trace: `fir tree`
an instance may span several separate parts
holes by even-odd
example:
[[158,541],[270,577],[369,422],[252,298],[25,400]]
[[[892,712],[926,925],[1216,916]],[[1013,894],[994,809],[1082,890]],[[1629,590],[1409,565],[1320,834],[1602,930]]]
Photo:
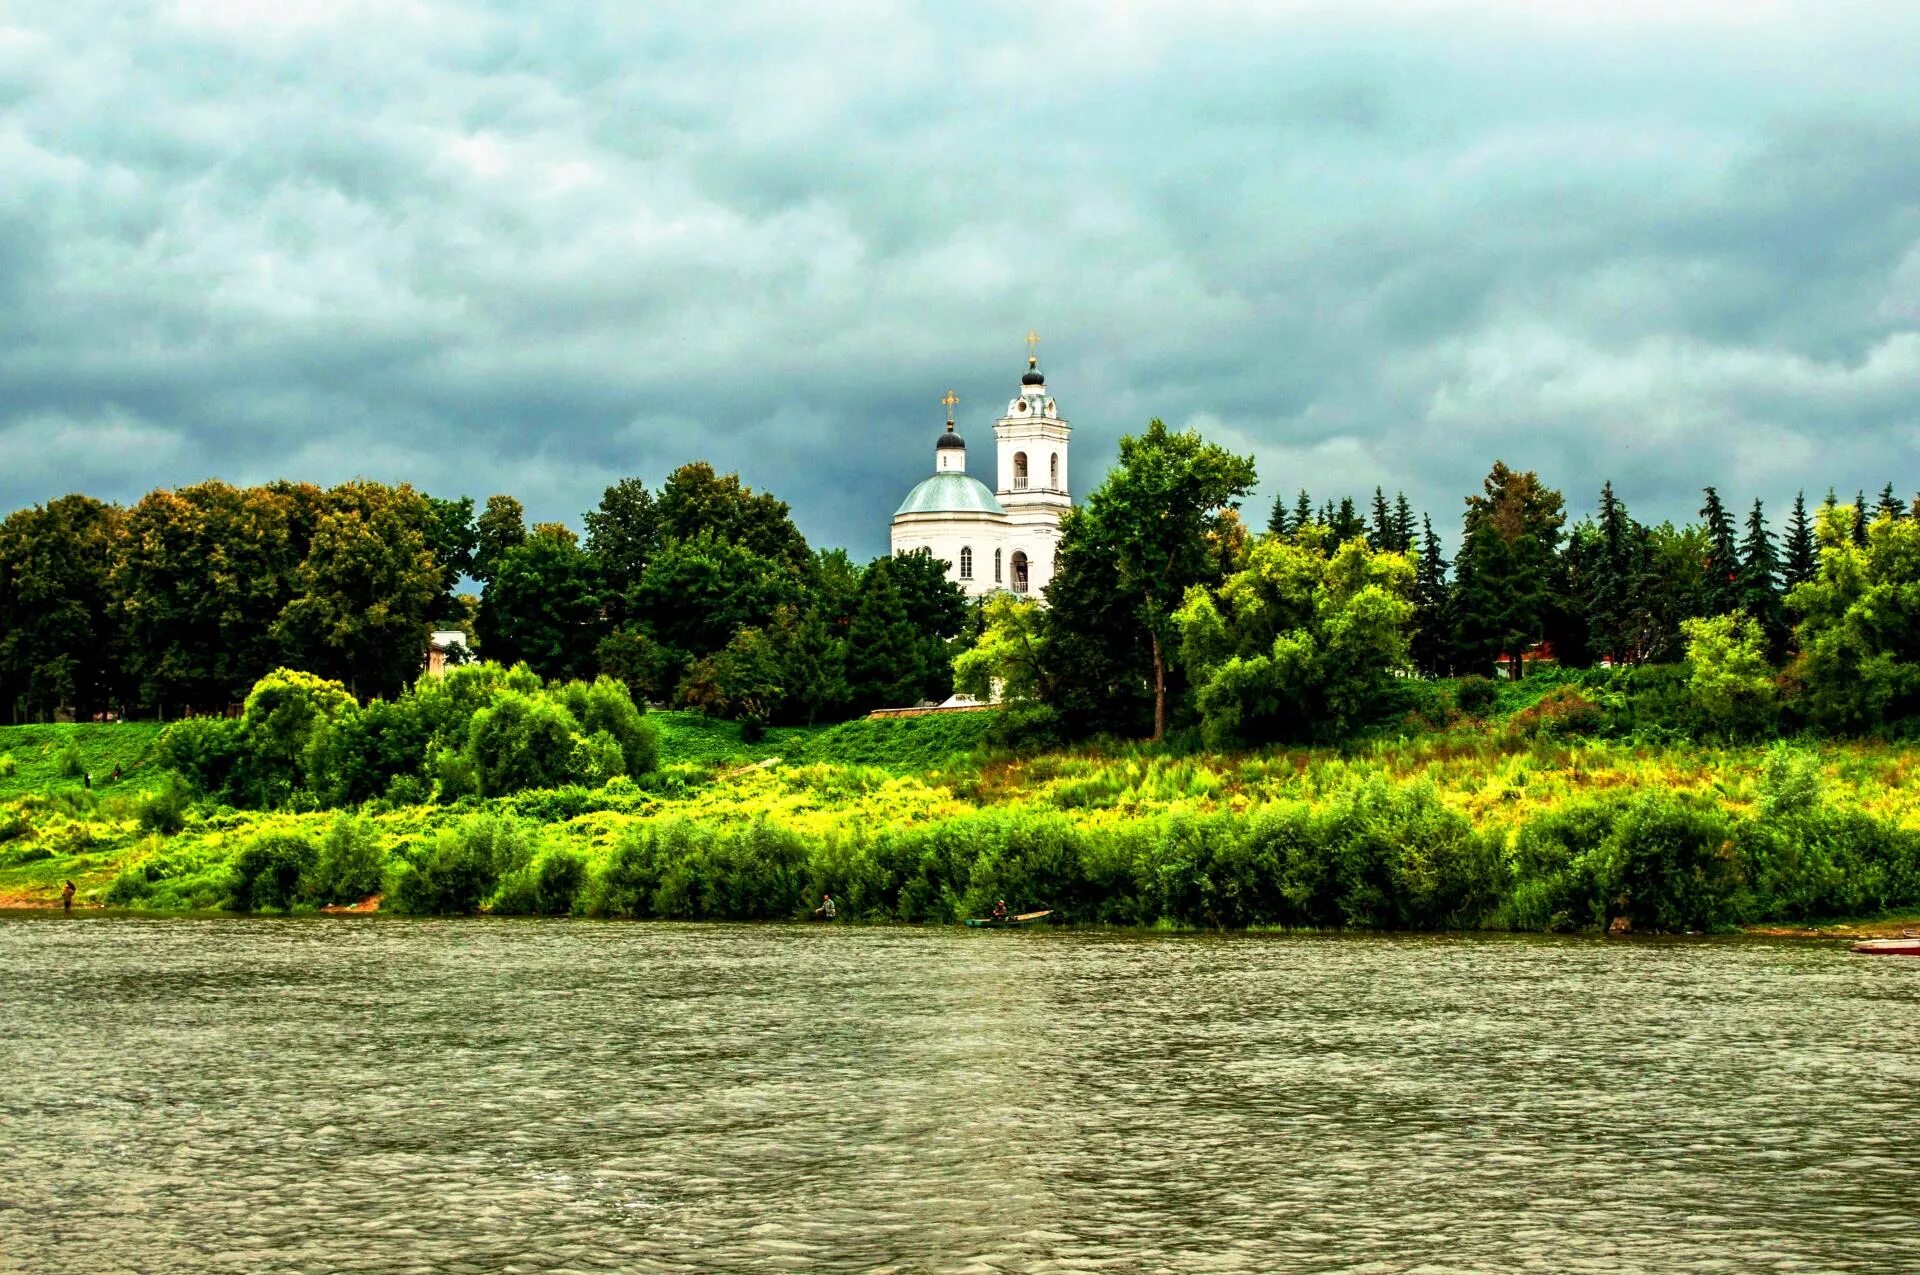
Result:
[[1283,495],[1276,494],[1271,508],[1267,531],[1277,537],[1285,537],[1293,528],[1290,523],[1288,506]]
[[1293,511],[1292,528],[1296,535],[1312,522],[1312,512],[1310,498],[1306,489],[1302,488],[1298,493]]
[[1790,589],[1812,578],[1817,564],[1813,532],[1803,492],[1797,492],[1786,535],[1781,573],[1785,589]]
[[1638,573],[1635,569],[1636,529],[1626,507],[1618,499],[1608,480],[1603,485],[1595,528],[1598,543],[1585,600],[1588,618],[1590,653],[1610,659],[1614,664],[1637,662],[1642,654],[1637,648],[1637,628],[1632,619]]
[[1705,503],[1699,512],[1704,523],[1708,545],[1702,573],[1701,600],[1707,615],[1726,614],[1738,609],[1740,601],[1739,558],[1736,550],[1734,525],[1712,486],[1705,488]]
[[1337,511],[1333,516],[1332,526],[1335,544],[1339,545],[1355,539],[1364,539],[1366,534],[1366,525],[1364,520],[1358,515],[1354,501],[1348,497],[1342,499]]
[[848,691],[857,710],[888,706],[905,708],[917,702],[922,671],[920,636],[892,579],[891,561],[882,557],[867,569],[848,633],[846,667]]
[[1516,472],[1497,461],[1484,484],[1484,494],[1469,497],[1461,551],[1456,561],[1455,610],[1461,664],[1477,672],[1489,669],[1500,655],[1507,657],[1511,676],[1522,675],[1524,653],[1545,638],[1548,623],[1562,605],[1556,585],[1557,553],[1564,523],[1562,496],[1541,484],[1535,472]]
[[1766,525],[1762,502],[1756,498],[1747,520],[1745,535],[1740,547],[1740,609],[1755,620],[1766,634],[1771,652],[1777,659],[1785,650],[1788,630],[1782,605],[1779,583],[1780,565],[1773,538]]
[[1380,486],[1376,486],[1372,504],[1372,522],[1368,534],[1369,546],[1378,552],[1395,550],[1391,508]]
[[1901,501],[1895,496],[1893,483],[1889,481],[1884,487],[1876,507],[1876,516],[1883,516],[1898,521],[1905,516],[1906,511]]
[[1416,667],[1427,676],[1442,676],[1450,673],[1453,646],[1451,594],[1447,579],[1448,564],[1442,555],[1440,543],[1432,528],[1430,518],[1423,517],[1422,547],[1415,564],[1415,630],[1411,650]]
[[1867,531],[1868,527],[1867,507],[1863,489],[1857,493],[1853,508],[1852,537],[1856,546],[1865,547],[1868,541]]
[[1397,492],[1393,514],[1394,551],[1409,555],[1414,551],[1415,535],[1413,512],[1404,492]]

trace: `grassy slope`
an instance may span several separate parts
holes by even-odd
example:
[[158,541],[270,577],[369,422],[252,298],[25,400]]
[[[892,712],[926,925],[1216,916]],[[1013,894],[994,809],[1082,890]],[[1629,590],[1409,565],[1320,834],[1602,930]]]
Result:
[[[19,796],[83,788],[81,779],[61,774],[61,756],[69,744],[77,749],[85,769],[91,771],[96,791],[106,794],[142,792],[157,783],[159,771],[149,764],[156,739],[163,728],[159,723],[114,723],[110,724],[0,726],[0,756],[13,759],[12,775],[5,774],[8,767],[0,761],[0,801]],[[109,778],[116,764],[125,772],[118,785]]]

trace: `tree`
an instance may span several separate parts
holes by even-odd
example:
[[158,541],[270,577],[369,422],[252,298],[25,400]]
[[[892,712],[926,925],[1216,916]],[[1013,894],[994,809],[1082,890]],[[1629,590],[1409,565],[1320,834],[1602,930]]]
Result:
[[497,494],[489,497],[477,522],[476,543],[471,571],[474,577],[484,583],[491,583],[499,563],[507,552],[524,544],[528,537],[522,504],[510,495]]
[[1329,524],[1334,534],[1336,544],[1342,544],[1355,539],[1364,539],[1366,535],[1366,523],[1357,513],[1354,501],[1349,497],[1343,497],[1332,516]]
[[477,623],[483,648],[489,658],[503,663],[524,661],[543,679],[589,678],[596,671],[595,654],[601,635],[600,579],[594,558],[564,537],[541,533],[499,553],[491,565],[491,578],[482,597]]
[[772,631],[781,668],[780,679],[786,694],[784,712],[789,718],[809,724],[843,715],[852,696],[847,681],[847,643],[844,626],[817,602],[803,611],[793,607],[783,608]]
[[762,556],[746,546],[707,531],[688,539],[667,540],[649,563],[632,600],[641,630],[662,648],[659,654],[662,691],[674,689],[689,662],[722,651],[741,627],[768,628],[780,607],[797,603],[801,596],[801,578],[783,562]]
[[1323,545],[1267,539],[1252,547],[1247,565],[1214,590],[1194,585],[1175,617],[1181,633],[1182,662],[1192,677],[1203,728],[1210,744],[1217,747],[1256,745],[1275,741],[1341,737],[1374,716],[1385,699],[1393,671],[1406,665],[1415,606],[1409,599],[1416,573],[1402,554],[1375,551],[1359,540],[1345,542],[1329,555]]
[[1287,535],[1291,527],[1288,507],[1284,493],[1276,493],[1271,507],[1267,529],[1269,534],[1280,537]]
[[1047,672],[1048,632],[1045,609],[1038,601],[1006,592],[992,594],[983,604],[983,629],[977,641],[953,661],[954,680],[957,691],[985,702],[997,697],[1012,704],[1051,699],[1051,682]]
[[1417,561],[1413,593],[1414,612],[1411,657],[1416,667],[1428,676],[1442,676],[1450,671],[1453,645],[1452,622],[1452,599],[1447,577],[1449,564],[1442,554],[1442,547],[1428,517],[1422,516],[1422,547]]
[[425,633],[446,578],[427,537],[437,520],[427,501],[407,485],[394,488],[359,480],[330,489],[306,555],[294,574],[295,597],[288,601],[271,631],[302,669],[344,682],[358,696],[388,696],[399,692],[421,672]]
[[1190,587],[1215,583],[1220,563],[1210,544],[1223,516],[1252,488],[1256,477],[1252,457],[1240,457],[1202,439],[1196,431],[1172,433],[1156,418],[1144,434],[1121,439],[1119,464],[1087,501],[1086,518],[1102,529],[1098,542],[1113,554],[1113,568],[1119,593],[1133,608],[1133,623],[1146,634],[1152,653],[1155,741],[1164,738],[1167,722],[1167,653],[1176,636],[1173,614]]
[[855,709],[911,706],[919,700],[921,682],[925,672],[919,634],[894,583],[894,559],[878,559],[867,569],[849,631],[847,661],[847,682]]
[[[1064,517],[1055,573],[1045,590],[1047,607],[1042,626],[1050,671],[1045,693],[1069,734],[1082,736],[1094,734],[1139,735],[1152,729],[1155,667],[1152,634],[1142,621],[1142,603],[1121,586],[1119,547],[1108,527],[1075,510]],[[1179,678],[1176,669],[1166,671],[1169,678]]]
[[951,659],[959,652],[949,645],[960,636],[970,617],[965,593],[948,578],[947,565],[924,549],[896,555],[890,565],[891,581],[916,631],[916,649],[919,666],[918,697],[942,701],[952,693]]
[[1562,496],[1541,484],[1534,472],[1516,472],[1497,461],[1483,485],[1483,495],[1468,497],[1455,597],[1463,661],[1483,669],[1504,652],[1510,660],[1513,676],[1522,674],[1524,651],[1543,639],[1548,620],[1559,601],[1554,589],[1555,557],[1564,520]]
[[1411,555],[1415,545],[1414,515],[1409,501],[1403,492],[1396,493],[1392,524],[1393,532],[1393,551]]
[[1301,488],[1298,493],[1293,510],[1290,531],[1296,534],[1314,521],[1309,494],[1305,488]]
[[1889,481],[1884,487],[1876,506],[1875,517],[1885,517],[1898,520],[1904,517],[1907,511],[1903,503],[1896,497],[1893,483]]
[[1394,531],[1392,508],[1385,497],[1382,487],[1376,486],[1371,507],[1372,521],[1368,533],[1369,546],[1378,551],[1400,551]]
[[1801,617],[1795,633],[1800,654],[1793,671],[1805,688],[1808,716],[1818,725],[1831,730],[1867,731],[1920,713],[1920,523],[1912,519],[1875,521],[1864,549],[1853,542],[1854,509],[1840,506],[1821,510],[1816,530],[1820,561],[1814,577],[1791,591],[1785,604]]
[[629,596],[642,578],[647,564],[660,545],[660,518],[654,497],[640,479],[628,477],[605,489],[599,507],[584,514],[587,549],[598,561],[605,585],[611,621],[619,623],[627,619]]
[[1864,494],[1863,490],[1857,493],[1855,501],[1851,509],[1851,528],[1853,543],[1858,547],[1865,547],[1868,542],[1868,532],[1869,522]]
[[296,591],[295,574],[308,549],[300,535],[311,509],[325,499],[317,490],[285,487],[238,489],[217,481],[149,493],[129,513],[125,551],[117,562],[113,588],[126,612],[126,671],[136,683],[142,704],[219,710],[241,699],[254,681],[282,663],[282,645],[272,629]]
[[125,688],[118,671],[119,617],[112,585],[113,567],[125,544],[126,511],[82,495],[69,495],[39,506],[17,511],[0,523],[0,706],[44,718],[66,705],[85,713],[118,702]]
[[465,611],[455,594],[461,578],[472,573],[478,538],[474,523],[474,504],[470,497],[448,500],[425,496],[428,521],[424,529],[426,538],[441,574],[439,595],[433,608],[433,620],[443,623],[460,619]]
[[1772,658],[1783,656],[1789,632],[1780,593],[1778,556],[1765,520],[1762,502],[1756,498],[1749,514],[1740,550],[1739,584],[1740,592],[1739,609],[1759,625]]
[[1684,624],[1689,696],[1703,726],[1730,735],[1751,735],[1772,725],[1776,694],[1773,671],[1765,655],[1766,637],[1760,625],[1749,615],[1735,613],[1688,619]]
[[792,521],[788,505],[767,493],[756,493],[742,484],[737,474],[718,475],[706,462],[693,462],[676,469],[663,485],[654,507],[661,541],[689,540],[705,534],[740,545],[761,557],[780,562],[797,572],[805,569],[811,552]]
[[1641,531],[1608,481],[1604,482],[1594,527],[1592,564],[1582,597],[1589,628],[1589,647],[1593,653],[1610,658],[1613,663],[1636,663],[1645,656],[1638,646],[1645,627],[1636,613],[1643,601],[1644,572]]
[[773,639],[761,629],[748,627],[738,630],[723,650],[694,662],[687,673],[684,698],[689,706],[699,708],[709,715],[765,725],[773,716],[787,696],[782,661]]
[[1707,538],[1707,554],[1702,564],[1701,601],[1707,615],[1726,614],[1738,609],[1740,601],[1740,559],[1736,548],[1734,525],[1713,487],[1704,488],[1705,501],[1700,512]]
[[1808,515],[1803,491],[1797,492],[1786,536],[1782,566],[1782,579],[1785,589],[1790,589],[1812,578],[1817,564],[1812,526]]

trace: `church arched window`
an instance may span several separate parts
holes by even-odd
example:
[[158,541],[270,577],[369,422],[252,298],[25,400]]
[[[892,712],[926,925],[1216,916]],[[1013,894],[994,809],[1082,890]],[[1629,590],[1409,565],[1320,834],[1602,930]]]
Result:
[[959,559],[959,579],[964,580],[971,580],[973,576],[973,555],[970,547],[963,547],[960,552]]
[[1015,550],[1011,558],[1012,576],[1012,588],[1015,593],[1023,594],[1029,592],[1028,556],[1022,551]]
[[1058,491],[1061,485],[1060,480],[1060,463],[1058,454],[1054,453],[1050,460],[1050,473],[1049,488]]
[[1003,582],[1002,549],[995,548],[993,558],[993,578],[995,585]]
[[1022,452],[1016,452],[1013,457],[1013,489],[1018,490],[1025,490],[1028,485],[1028,463],[1026,454]]

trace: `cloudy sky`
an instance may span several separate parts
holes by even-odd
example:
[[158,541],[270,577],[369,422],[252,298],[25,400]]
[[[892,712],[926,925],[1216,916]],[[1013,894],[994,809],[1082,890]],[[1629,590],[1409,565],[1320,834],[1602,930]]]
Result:
[[470,5],[441,0],[20,0],[0,4],[0,510],[80,489],[118,500],[201,477],[406,480],[437,494],[517,493],[535,516],[577,522],[608,482],[702,457],[790,500],[809,539],[875,554],[900,495],[929,468],[943,390],[955,388],[975,461],[1021,370],[1030,326],[1075,439],[1080,491],[1110,463],[1116,438],[1156,415],[1257,455],[1263,492],[1405,490],[1447,526],[1495,457],[1538,470],[1583,510],[1608,475],[1641,517],[1690,516],[1707,481],[1739,501],[1920,479],[1920,5],[1849,0],[1545,0],[971,4]]

